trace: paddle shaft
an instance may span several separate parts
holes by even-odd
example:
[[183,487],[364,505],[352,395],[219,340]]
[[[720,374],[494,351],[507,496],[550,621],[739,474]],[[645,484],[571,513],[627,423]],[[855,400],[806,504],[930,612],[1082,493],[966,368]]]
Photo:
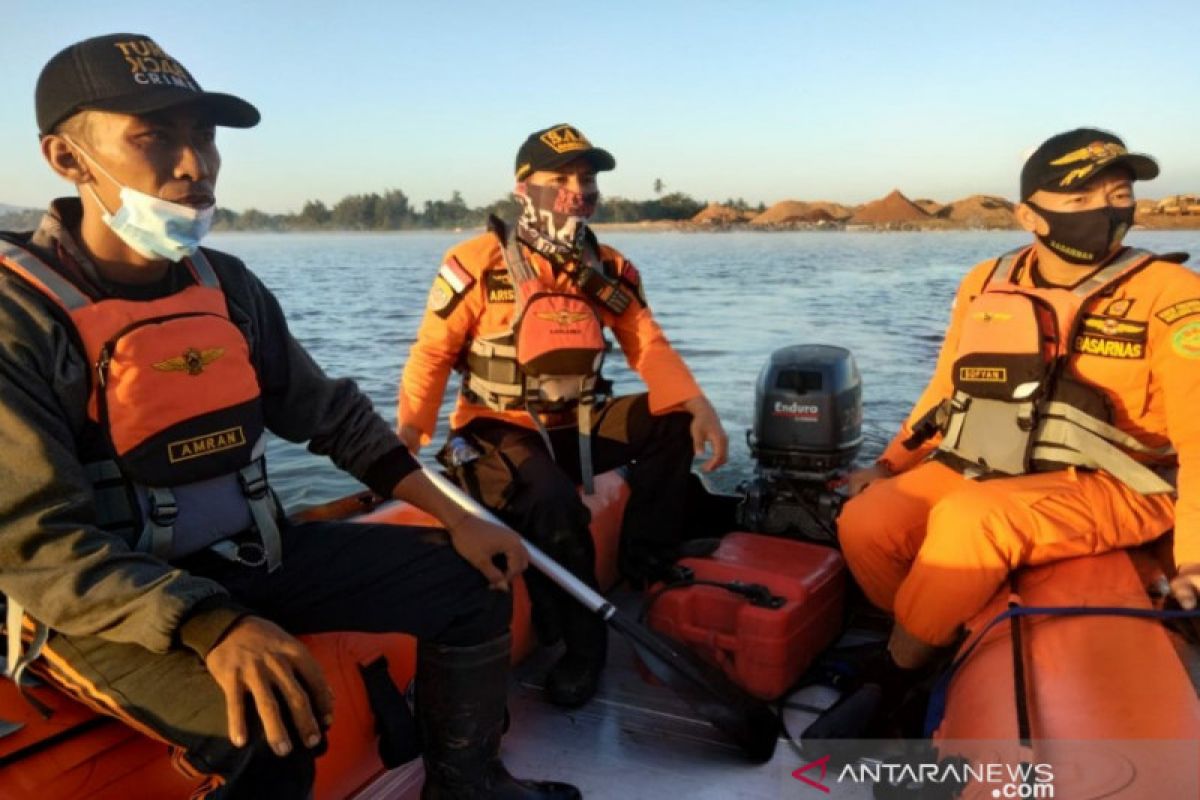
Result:
[[[605,598],[522,536],[522,541],[534,566],[575,599],[591,611],[606,620],[610,619],[617,610]],[[454,483],[440,473],[425,466],[422,470],[426,476],[438,489],[469,514],[507,528],[508,526]]]
[[[701,662],[682,648],[654,634],[623,615],[601,595],[526,540],[522,539],[534,566],[575,599],[628,639],[651,672],[711,723],[731,737],[755,763],[764,763],[770,760],[777,742],[778,720],[766,704],[748,696],[714,668]],[[431,482],[456,504],[472,515],[505,527],[503,522],[441,474],[423,466],[424,472]]]

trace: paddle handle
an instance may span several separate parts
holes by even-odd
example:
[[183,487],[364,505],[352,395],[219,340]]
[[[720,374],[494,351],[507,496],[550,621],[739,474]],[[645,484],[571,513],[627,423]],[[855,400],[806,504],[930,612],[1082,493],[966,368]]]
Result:
[[[615,608],[601,595],[526,539],[521,537],[532,564],[558,586],[591,611],[607,619],[615,612]],[[445,495],[469,514],[505,528],[508,526],[453,482],[437,471],[423,465],[422,470],[428,479]]]

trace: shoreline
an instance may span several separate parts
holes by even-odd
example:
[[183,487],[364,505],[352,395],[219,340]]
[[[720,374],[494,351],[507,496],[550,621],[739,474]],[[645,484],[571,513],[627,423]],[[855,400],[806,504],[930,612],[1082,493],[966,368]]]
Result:
[[[953,233],[957,232],[988,233],[1022,232],[1019,227],[974,227],[966,225],[909,224],[871,225],[817,225],[809,224],[756,226],[747,224],[725,225],[699,224],[688,221],[647,221],[643,222],[595,223],[588,226],[600,233],[674,233],[707,234],[743,233],[766,234],[803,232],[826,233]],[[458,228],[419,228],[384,230],[329,229],[228,229],[214,228],[212,234],[324,234],[349,235],[471,233],[483,233],[484,226]],[[1154,231],[1200,231],[1200,216],[1172,221],[1168,224],[1147,224],[1138,220],[1131,232]]]

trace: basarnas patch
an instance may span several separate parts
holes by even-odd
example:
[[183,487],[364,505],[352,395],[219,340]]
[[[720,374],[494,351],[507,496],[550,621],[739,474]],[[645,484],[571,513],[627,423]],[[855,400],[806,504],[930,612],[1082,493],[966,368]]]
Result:
[[1092,355],[1105,358],[1128,360],[1140,359],[1144,357],[1146,346],[1144,341],[1135,341],[1092,334],[1082,334],[1076,337],[1074,344],[1074,352],[1081,354]]

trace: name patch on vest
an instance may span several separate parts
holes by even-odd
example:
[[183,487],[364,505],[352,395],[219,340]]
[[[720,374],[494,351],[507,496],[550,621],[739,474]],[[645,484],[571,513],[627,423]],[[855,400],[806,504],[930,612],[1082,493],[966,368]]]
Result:
[[1168,307],[1156,313],[1156,316],[1166,324],[1172,324],[1179,320],[1192,315],[1200,314],[1200,298],[1185,300]]
[[1083,334],[1076,337],[1074,344],[1074,349],[1077,353],[1109,358],[1129,360],[1143,358],[1145,354],[1145,343],[1141,342],[1090,334]]
[[486,300],[488,304],[504,303],[511,304],[515,302],[515,292],[509,274],[504,270],[490,270],[484,273],[484,281],[486,293]]
[[174,442],[168,443],[168,457],[170,463],[175,463],[209,455],[243,446],[247,443],[243,427],[239,426],[233,428]]
[[987,383],[1006,383],[1008,379],[1006,367],[960,367],[959,374],[959,381],[964,382]]

